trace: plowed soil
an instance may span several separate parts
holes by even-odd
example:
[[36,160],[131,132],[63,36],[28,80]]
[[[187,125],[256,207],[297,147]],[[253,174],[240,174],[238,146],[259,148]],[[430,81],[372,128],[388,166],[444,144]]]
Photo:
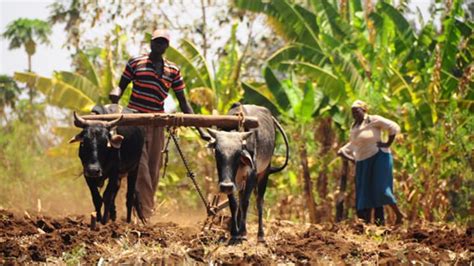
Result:
[[249,239],[241,244],[232,246],[227,245],[228,236],[225,230],[216,225],[211,230],[201,231],[201,225],[186,227],[173,223],[158,223],[146,225],[117,222],[99,226],[96,230],[90,230],[90,217],[80,216],[56,217],[19,215],[3,210],[0,214],[0,264],[33,262],[70,263],[137,263],[207,264],[211,263],[224,264],[281,264],[296,263],[308,264],[347,263],[352,264],[362,262],[385,264],[404,263],[455,263],[468,265],[474,261],[474,245],[472,229],[436,224],[419,224],[405,225],[397,228],[368,226],[356,221],[347,221],[337,224],[323,224],[319,225],[301,224],[284,221],[267,221],[265,230],[267,237],[267,244],[256,243],[255,222],[250,222]]

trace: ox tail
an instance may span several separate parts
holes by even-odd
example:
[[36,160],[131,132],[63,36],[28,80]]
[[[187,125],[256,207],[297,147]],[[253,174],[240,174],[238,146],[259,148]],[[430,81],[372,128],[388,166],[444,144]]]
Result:
[[269,175],[270,174],[282,171],[287,165],[289,160],[289,145],[287,136],[284,130],[281,125],[276,118],[272,116],[274,123],[282,135],[286,146],[286,156],[285,161],[283,165],[279,167],[270,167],[269,171]]

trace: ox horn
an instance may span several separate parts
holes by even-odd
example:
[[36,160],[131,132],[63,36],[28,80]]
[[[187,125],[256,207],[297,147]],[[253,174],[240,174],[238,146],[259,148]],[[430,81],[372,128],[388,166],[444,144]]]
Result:
[[81,117],[75,112],[74,113],[74,124],[75,126],[80,128],[84,128],[88,126],[100,125],[105,127],[109,129],[115,126],[122,120],[123,116],[122,114],[119,118],[118,118],[114,120],[106,122],[107,121],[93,120],[87,120]]
[[110,121],[104,123],[104,126],[109,129],[116,126],[123,118],[123,115],[120,116],[120,117],[114,120]]
[[76,112],[73,112],[74,118],[74,124],[76,127],[83,128],[89,125],[91,124],[89,122],[82,118],[83,117],[78,116]]

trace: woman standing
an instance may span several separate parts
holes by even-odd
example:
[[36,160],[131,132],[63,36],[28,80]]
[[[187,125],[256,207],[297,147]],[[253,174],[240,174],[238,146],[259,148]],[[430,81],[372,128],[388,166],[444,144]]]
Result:
[[[359,218],[364,219],[367,223],[370,222],[371,209],[375,209],[375,222],[380,225],[384,224],[384,215],[383,206],[388,205],[392,208],[396,215],[396,224],[402,223],[404,216],[396,204],[395,198],[393,194],[393,160],[389,148],[395,138],[396,134],[400,132],[400,128],[398,124],[381,116],[367,114],[368,107],[366,103],[357,99],[352,106],[352,114],[354,122],[350,131],[350,142],[345,145],[338,151],[338,155],[356,163],[356,204],[357,214]],[[381,134],[384,130],[388,131],[389,137],[387,142],[381,142]]]

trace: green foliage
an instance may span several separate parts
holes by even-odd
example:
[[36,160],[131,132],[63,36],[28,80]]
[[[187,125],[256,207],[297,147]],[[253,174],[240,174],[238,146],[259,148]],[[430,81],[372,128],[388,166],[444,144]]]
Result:
[[[467,154],[462,158],[471,158],[465,144],[470,141],[468,136],[460,137],[472,127],[472,90],[465,90],[472,82],[472,22],[459,20],[464,14],[461,7],[462,1],[454,1],[449,9],[442,10],[442,32],[435,31],[433,21],[423,26],[420,31],[416,31],[401,11],[387,1],[379,1],[374,8],[363,7],[359,1],[351,1],[347,16],[341,16],[339,6],[331,1],[311,1],[309,5],[298,4],[291,1],[259,1],[235,0],[235,5],[242,9],[265,14],[277,31],[287,37],[288,43],[269,58],[268,63],[270,68],[286,73],[296,73],[297,81],[276,83],[273,73],[267,68],[264,72],[266,86],[244,83],[246,101],[264,105],[284,117],[292,117],[291,124],[307,121],[296,103],[304,101],[305,113],[312,109],[309,95],[314,91],[322,103],[318,112],[313,113],[316,124],[329,114],[336,123],[336,128],[347,128],[349,104],[355,99],[360,98],[368,102],[371,107],[370,112],[383,115],[401,123],[405,140],[394,148],[400,162],[397,166],[397,178],[400,182],[401,202],[411,213],[411,217],[419,215],[431,220],[452,218],[461,213],[465,215],[473,196],[465,191],[465,186],[473,183],[472,174],[465,174],[467,169],[473,169],[472,159],[460,160],[459,154]],[[305,89],[294,90],[297,83],[306,84]],[[423,183],[429,183],[428,188],[421,187]],[[413,207],[421,202],[421,206]]]
[[5,107],[9,107],[14,108],[19,95],[21,91],[16,82],[10,77],[6,75],[0,75],[0,115],[4,117],[4,111]]
[[238,82],[243,64],[242,59],[237,43],[236,34],[238,25],[236,24],[232,27],[231,36],[224,47],[224,56],[221,56],[216,64],[219,67],[213,73],[204,57],[193,43],[187,40],[182,40],[178,48],[169,47],[166,53],[167,58],[179,65],[185,82],[188,89],[189,98],[192,103],[200,107],[200,113],[209,114],[214,110],[220,113],[225,113],[234,102],[238,101],[241,97],[241,90],[239,82]]
[[[47,97],[46,100],[51,104],[63,108],[67,108],[73,110],[79,110],[82,112],[89,112],[95,104],[94,101],[81,91],[80,88],[75,87],[57,78],[46,78],[33,73],[23,72],[17,72],[14,77],[18,81],[26,83],[42,92]],[[79,78],[72,79],[73,83],[80,83]]]
[[81,32],[79,28],[84,19],[81,16],[81,8],[85,6],[78,0],[68,1],[69,5],[70,6],[66,6],[66,2],[56,1],[50,5],[50,13],[49,22],[53,25],[60,23],[65,23],[64,31],[67,32],[68,42],[64,45],[69,48],[71,44],[77,49],[78,49],[81,36]]
[[8,24],[6,31],[1,35],[6,39],[10,40],[9,49],[15,49],[19,48],[23,46],[28,54],[31,55],[35,54],[36,50],[36,40],[40,43],[49,44],[49,36],[52,32],[50,27],[48,23],[38,19],[34,19],[20,18]]
[[[15,72],[14,77],[17,81],[28,84],[29,87],[35,88],[46,96],[46,102],[54,106],[82,112],[86,113],[90,111],[95,104],[105,104],[109,102],[108,97],[109,92],[115,87],[115,82],[116,76],[111,55],[112,52],[108,49],[104,48],[101,53],[102,64],[99,68],[91,62],[86,54],[80,51],[77,54],[75,59],[78,65],[78,72],[61,71],[55,72],[52,78],[43,77],[34,73],[22,72]],[[122,99],[123,102],[129,99]]]
[[[7,125],[0,128],[0,197],[1,207],[19,210],[26,210],[31,213],[40,210],[37,206],[42,205],[41,210],[50,213],[62,213],[67,209],[73,212],[93,210],[92,203],[83,199],[88,199],[88,191],[84,179],[80,178],[81,168],[80,163],[75,156],[55,157],[49,154],[49,149],[53,147],[55,142],[54,136],[48,132],[44,133],[40,130],[45,123],[46,118],[40,114],[45,110],[32,110],[30,104],[24,100],[17,103],[16,111],[17,115],[12,117]],[[34,120],[29,116],[34,114]]]

